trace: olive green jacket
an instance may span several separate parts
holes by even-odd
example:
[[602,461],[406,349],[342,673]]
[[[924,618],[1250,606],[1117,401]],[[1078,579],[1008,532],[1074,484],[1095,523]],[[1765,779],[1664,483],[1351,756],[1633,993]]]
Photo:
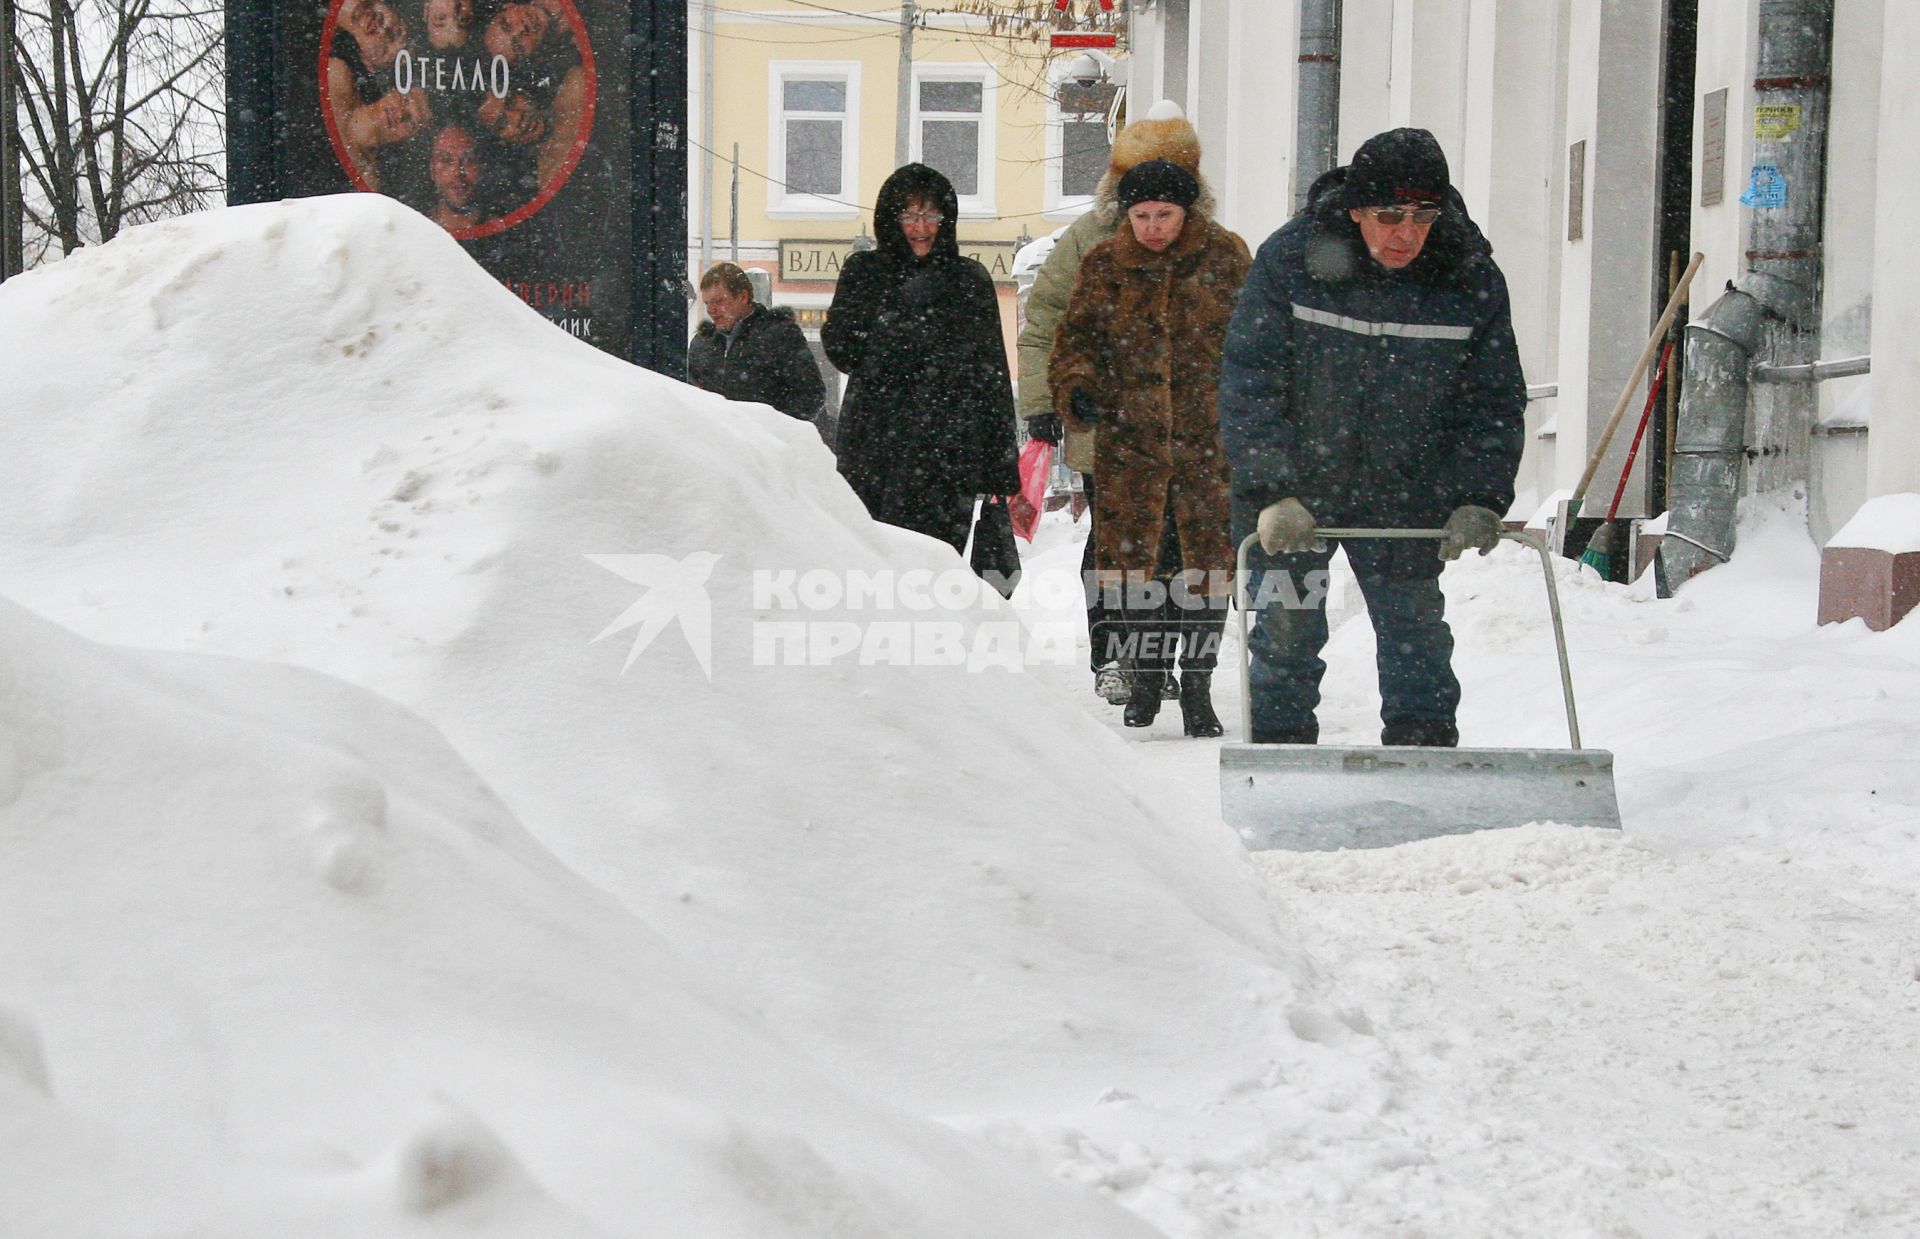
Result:
[[[1111,186],[1104,180],[1095,206],[1072,223],[1059,238],[1037,274],[1026,301],[1025,322],[1018,339],[1019,400],[1017,409],[1022,420],[1054,412],[1048,377],[1056,330],[1066,312],[1084,255],[1111,237],[1120,219],[1111,194]],[[1063,455],[1070,469],[1091,475],[1094,463],[1094,430],[1067,431]]]

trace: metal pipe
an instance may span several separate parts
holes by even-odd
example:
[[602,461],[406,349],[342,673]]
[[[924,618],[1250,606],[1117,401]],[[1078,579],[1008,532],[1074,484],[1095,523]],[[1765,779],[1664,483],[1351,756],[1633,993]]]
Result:
[[[1759,6],[1759,52],[1754,83],[1755,138],[1747,260],[1751,272],[1780,281],[1765,299],[1776,316],[1766,330],[1766,347],[1756,355],[1775,365],[1809,364],[1820,358],[1823,211],[1832,62],[1831,33],[1835,0],[1762,0]],[[1747,479],[1747,491],[1758,494],[1807,480],[1810,464],[1809,433],[1817,418],[1818,396],[1810,386],[1771,385],[1753,392],[1752,419],[1754,445],[1762,451]]]
[[1792,365],[1761,364],[1753,367],[1752,376],[1756,382],[1808,381],[1815,382],[1864,375],[1870,372],[1870,356],[1857,356],[1849,358]]
[[1300,6],[1294,206],[1295,213],[1305,208],[1308,190],[1319,176],[1337,165],[1342,5],[1340,0],[1301,0]]
[[1691,576],[1730,557],[1733,549],[1752,355],[1761,345],[1766,306],[1750,292],[1731,287],[1700,320],[1688,325],[1681,400],[1668,484],[1668,535],[1661,541],[1656,580],[1663,597]]
[[1655,574],[1663,598],[1692,576],[1732,556],[1738,501],[1743,489],[1757,493],[1806,479],[1818,397],[1812,383],[1770,382],[1752,365],[1757,355],[1790,372],[1803,367],[1815,378],[1820,348],[1821,239],[1834,0],[1761,0],[1755,95],[1756,142],[1751,183],[1742,201],[1751,206],[1746,273],[1699,321],[1688,325],[1683,384],[1668,485],[1668,523]]

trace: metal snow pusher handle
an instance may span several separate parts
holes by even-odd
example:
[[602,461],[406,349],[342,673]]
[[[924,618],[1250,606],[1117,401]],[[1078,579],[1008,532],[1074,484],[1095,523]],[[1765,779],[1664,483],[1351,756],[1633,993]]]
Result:
[[[1542,533],[1532,530],[1502,530],[1499,537],[1533,547],[1541,561],[1557,653],[1571,748],[1578,751],[1582,746],[1551,552]],[[1240,635],[1239,671],[1242,700],[1243,738],[1252,741],[1248,604],[1245,592],[1249,550],[1259,542],[1257,533],[1243,539],[1237,549],[1234,592]],[[1315,540],[1376,539],[1416,539],[1439,540],[1448,536],[1444,529],[1319,528],[1314,531]]]

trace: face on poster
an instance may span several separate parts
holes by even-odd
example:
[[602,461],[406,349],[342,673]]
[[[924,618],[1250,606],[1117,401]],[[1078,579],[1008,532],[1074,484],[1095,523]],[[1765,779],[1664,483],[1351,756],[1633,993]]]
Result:
[[492,236],[522,225],[552,202],[579,165],[592,135],[597,87],[594,58],[586,24],[570,0],[330,0],[320,38],[320,107],[336,159],[357,189],[390,195],[429,216],[461,241]]

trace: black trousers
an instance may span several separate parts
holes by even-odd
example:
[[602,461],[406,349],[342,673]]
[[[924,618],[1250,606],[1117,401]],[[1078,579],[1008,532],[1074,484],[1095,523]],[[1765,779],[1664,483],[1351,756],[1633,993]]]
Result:
[[[1203,592],[1190,595],[1174,584],[1185,567],[1170,501],[1163,520],[1153,580],[1147,588],[1126,587],[1118,598],[1094,588],[1098,526],[1091,527],[1083,559],[1083,580],[1086,584],[1093,670],[1117,663],[1131,670],[1172,671],[1177,663],[1182,670],[1214,671],[1227,613],[1227,599],[1209,599]],[[1091,502],[1094,482],[1089,476],[1086,489]]]

